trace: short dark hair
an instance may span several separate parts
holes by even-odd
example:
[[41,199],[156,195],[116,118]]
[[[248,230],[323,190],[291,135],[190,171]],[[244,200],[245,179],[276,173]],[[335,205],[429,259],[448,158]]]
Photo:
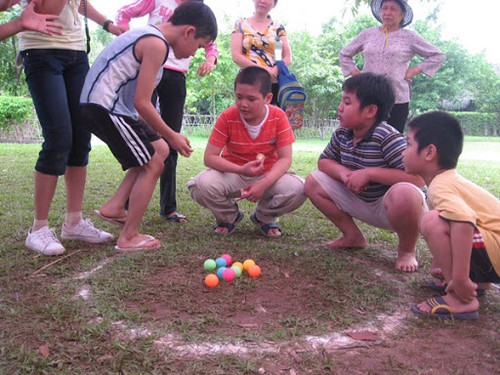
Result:
[[441,168],[448,169],[456,168],[459,157],[463,149],[464,135],[459,120],[455,117],[443,111],[431,111],[423,114],[412,119],[408,124],[409,130],[412,130],[415,141],[418,145],[418,152],[432,144],[436,147],[438,155],[438,164]]
[[395,95],[391,84],[385,76],[372,73],[361,73],[348,78],[343,84],[342,89],[344,92],[355,93],[360,103],[360,110],[371,104],[378,106],[376,122],[380,122],[388,119],[391,110],[395,101]]
[[235,90],[237,84],[247,84],[252,85],[259,86],[260,93],[264,96],[271,92],[272,82],[271,75],[264,69],[258,66],[250,66],[243,69],[237,74],[234,85]]
[[174,11],[173,15],[169,18],[169,22],[175,26],[190,25],[196,27],[195,39],[208,37],[214,42],[217,37],[218,33],[217,20],[212,10],[205,4],[199,1],[190,1],[179,5]]

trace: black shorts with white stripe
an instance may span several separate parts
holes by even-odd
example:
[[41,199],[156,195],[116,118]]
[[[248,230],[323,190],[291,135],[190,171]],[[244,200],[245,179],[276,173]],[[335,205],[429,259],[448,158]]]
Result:
[[141,119],[135,120],[129,117],[119,116],[111,114],[98,105],[88,104],[81,106],[81,113],[87,128],[90,132],[107,144],[112,153],[122,166],[123,170],[144,165],[150,161],[155,151],[152,142],[161,138],[150,126]]

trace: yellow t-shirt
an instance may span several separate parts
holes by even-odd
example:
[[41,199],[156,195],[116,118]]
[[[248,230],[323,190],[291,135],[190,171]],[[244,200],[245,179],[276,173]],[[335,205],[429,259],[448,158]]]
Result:
[[494,268],[497,274],[500,275],[500,200],[484,189],[470,181],[459,175],[455,169],[451,169],[444,172],[436,176],[430,184],[428,191],[428,201],[430,209],[434,209],[440,212],[440,216],[447,220],[456,221],[469,222],[477,228],[483,237],[487,253]]

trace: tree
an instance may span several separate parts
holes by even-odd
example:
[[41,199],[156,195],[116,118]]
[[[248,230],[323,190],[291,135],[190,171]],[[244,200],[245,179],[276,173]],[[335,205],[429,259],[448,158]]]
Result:
[[188,113],[211,114],[217,114],[234,103],[234,96],[233,83],[239,68],[232,60],[230,48],[230,33],[226,32],[219,35],[217,39],[217,46],[219,54],[216,67],[210,75],[204,77],[200,77],[195,73],[201,62],[205,60],[204,50],[200,49],[191,62],[187,77],[187,91],[186,108]]
[[[22,75],[22,68],[16,64],[16,59],[18,54],[17,43],[17,37],[13,36],[0,42],[0,81],[1,93],[5,95],[24,96],[28,94],[28,90]],[[0,13],[0,23],[4,23],[18,17],[21,12],[19,7],[14,7],[3,13]]]

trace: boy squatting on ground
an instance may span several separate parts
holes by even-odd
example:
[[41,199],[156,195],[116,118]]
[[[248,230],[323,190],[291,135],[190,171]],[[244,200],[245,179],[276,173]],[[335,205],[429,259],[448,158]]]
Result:
[[412,306],[414,313],[442,318],[475,319],[479,316],[478,310],[479,306],[476,288],[489,288],[489,283],[500,283],[500,201],[490,193],[459,175],[455,169],[463,146],[463,134],[458,120],[445,112],[430,112],[417,117],[410,122],[407,137],[408,146],[404,154],[405,167],[408,172],[419,174],[428,186],[428,201],[430,210],[423,215],[420,224],[420,229],[433,255],[433,267],[440,267],[446,286],[445,296],[432,298],[420,304]]
[[342,233],[341,237],[325,245],[330,248],[363,248],[367,246],[367,242],[363,234],[353,220],[355,218],[374,226],[394,231],[398,237],[398,253],[395,267],[401,271],[412,272],[417,270],[416,243],[419,235],[418,226],[419,219],[426,209],[424,193],[417,186],[424,186],[422,179],[404,171],[402,152],[406,149],[406,141],[400,133],[385,122],[394,103],[394,94],[390,83],[384,76],[371,73],[362,73],[346,80],[343,85],[342,100],[338,108],[339,118],[341,125],[333,134],[330,142],[319,157],[318,170],[311,173],[305,182],[305,192],[312,202]]
[[[189,156],[192,151],[189,140],[166,125],[157,112],[151,102],[151,95],[162,74],[162,67],[169,53],[174,53],[179,58],[186,58],[194,55],[196,50],[215,40],[217,33],[217,25],[215,16],[208,6],[200,2],[189,2],[179,6],[168,21],[156,26],[148,26],[128,32],[115,39],[103,50],[94,63],[87,77],[81,97],[82,113],[91,132],[107,143],[111,151],[127,173],[115,194],[96,212],[101,218],[124,226],[118,239],[116,249],[124,251],[154,249],[160,247],[160,241],[151,236],[139,233],[140,224],[169,152],[169,147],[166,142],[184,156]],[[129,198],[128,213],[124,208]]]
[[258,202],[255,210],[250,219],[258,226],[261,233],[268,237],[281,237],[281,230],[278,224],[279,217],[294,210],[302,205],[306,199],[303,189],[303,179],[293,173],[288,172],[292,162],[292,144],[295,140],[292,129],[284,112],[278,107],[269,104],[272,98],[270,73],[259,67],[253,66],[242,69],[236,77],[234,87],[236,104],[225,110],[219,117],[209,138],[204,155],[204,163],[209,168],[188,181],[187,185],[193,199],[213,212],[216,222],[215,234],[231,234],[244,215],[239,209],[237,200],[246,199],[252,202]]

